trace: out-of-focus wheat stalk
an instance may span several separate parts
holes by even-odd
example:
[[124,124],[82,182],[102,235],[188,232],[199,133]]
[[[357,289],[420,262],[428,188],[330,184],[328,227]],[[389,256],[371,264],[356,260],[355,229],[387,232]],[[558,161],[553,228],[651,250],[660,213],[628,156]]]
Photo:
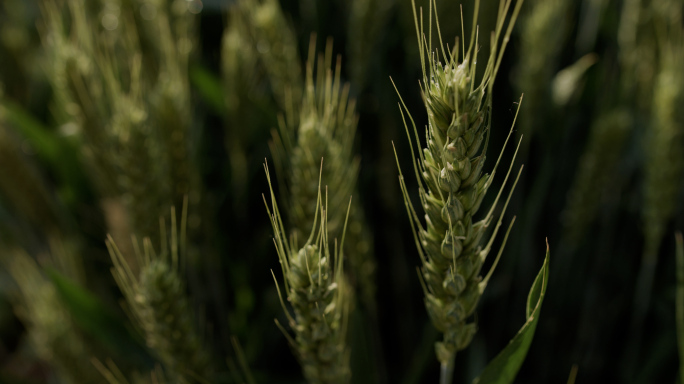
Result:
[[223,35],[221,56],[223,84],[225,105],[225,147],[230,163],[231,182],[233,189],[233,204],[239,214],[245,212],[245,202],[247,198],[249,181],[249,157],[250,151],[260,138],[260,134],[270,127],[261,125],[262,113],[254,113],[258,110],[261,111],[264,106],[269,104],[270,96],[259,84],[262,79],[264,70],[260,63],[260,56],[252,39],[249,21],[244,19],[244,14],[238,4],[230,8],[228,23]]
[[[658,45],[654,32],[653,24],[654,8],[650,6],[650,2],[645,2],[641,0],[627,0],[623,2],[620,16],[617,37],[619,48],[619,57],[621,69],[621,83],[623,98],[628,98],[628,102],[635,101],[637,106],[646,111],[652,109],[653,97],[653,89],[658,71]],[[672,0],[664,0],[652,4],[674,4]]]
[[288,111],[294,108],[293,104],[302,99],[302,86],[301,63],[297,46],[297,40],[293,29],[288,22],[277,0],[238,0],[238,10],[242,18],[246,22],[261,62],[267,72],[275,99],[280,109]]
[[275,320],[287,338],[301,365],[307,381],[312,384],[341,384],[350,382],[351,374],[349,366],[350,351],[347,345],[347,334],[350,306],[352,302],[352,291],[346,282],[343,271],[344,257],[343,247],[345,240],[343,232],[339,247],[335,239],[333,253],[330,253],[328,223],[328,201],[327,190],[324,202],[319,187],[317,197],[316,214],[309,237],[305,244],[300,248],[293,236],[287,236],[271,184],[268,168],[265,164],[270,190],[271,210],[264,199],[274,232],[274,241],[282,269],[285,297],[292,306],[294,317],[286,306],[276,279],[280,299],[290,327],[296,333],[294,338]]
[[654,10],[660,12],[654,23],[658,37],[659,67],[654,85],[651,120],[643,142],[644,162],[643,199],[642,210],[644,245],[642,260],[635,288],[634,311],[632,322],[633,360],[638,352],[644,320],[649,306],[655,272],[658,260],[658,252],[668,224],[673,217],[680,203],[678,199],[682,190],[682,176],[684,172],[684,111],[681,107],[684,103],[684,32],[681,19],[682,5],[677,2],[665,2],[654,5]]
[[[513,79],[519,93],[525,93],[526,107],[522,109],[520,119],[520,130],[519,135],[526,135],[529,143],[532,134],[538,133],[543,129],[551,129],[547,125],[550,112],[554,107],[551,101],[551,83],[558,69],[558,60],[567,34],[568,18],[568,11],[572,3],[565,0],[535,0],[531,4],[528,2],[527,12],[521,25],[520,42],[518,61]],[[527,145],[522,144],[522,159],[526,158],[525,154]]]
[[67,383],[101,383],[101,376],[90,362],[90,358],[92,353],[80,332],[75,327],[68,312],[63,305],[55,287],[42,272],[35,260],[22,250],[10,250],[3,257],[2,263],[7,269],[19,288],[15,307],[18,315],[27,328],[31,344],[41,358],[47,361],[54,367],[59,378]]
[[372,71],[372,62],[379,60],[376,54],[381,48],[380,43],[388,20],[396,0],[353,0],[350,5],[349,25],[347,31],[349,46],[348,55],[351,77],[355,86],[361,88],[365,86],[367,81],[367,77]]
[[562,243],[565,249],[575,249],[597,214],[602,202],[614,198],[614,194],[618,192],[615,188],[618,181],[616,170],[632,127],[632,117],[629,111],[622,109],[615,109],[600,116],[591,125],[588,142],[580,160],[571,189],[568,193],[568,200],[563,215],[563,223],[564,227]]

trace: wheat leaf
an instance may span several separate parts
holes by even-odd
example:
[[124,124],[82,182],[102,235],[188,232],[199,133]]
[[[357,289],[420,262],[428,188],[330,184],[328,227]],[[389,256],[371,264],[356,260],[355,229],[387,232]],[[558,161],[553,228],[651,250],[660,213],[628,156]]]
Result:
[[526,309],[527,320],[514,338],[509,343],[485,368],[479,377],[474,380],[473,384],[509,384],[513,382],[527,354],[534,335],[548,284],[549,264],[550,253],[547,245],[547,250],[544,263],[535,280],[529,294]]
[[212,108],[213,112],[221,114],[226,110],[226,103],[221,85],[221,81],[219,77],[208,69],[202,66],[195,66],[190,68],[190,79],[192,84],[197,90],[204,101]]
[[53,268],[46,268],[47,275],[55,286],[61,300],[77,325],[89,335],[120,356],[128,356],[131,361],[143,362],[144,366],[151,367],[153,363],[152,359],[147,353],[141,343],[116,315],[109,310],[99,298],[61,274]]

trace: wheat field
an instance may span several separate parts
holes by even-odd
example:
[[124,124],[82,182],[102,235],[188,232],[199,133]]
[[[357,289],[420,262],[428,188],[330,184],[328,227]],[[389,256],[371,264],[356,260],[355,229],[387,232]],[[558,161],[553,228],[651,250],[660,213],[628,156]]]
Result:
[[3,0],[0,4],[0,383],[221,384],[614,383],[684,383],[684,204],[684,0]]

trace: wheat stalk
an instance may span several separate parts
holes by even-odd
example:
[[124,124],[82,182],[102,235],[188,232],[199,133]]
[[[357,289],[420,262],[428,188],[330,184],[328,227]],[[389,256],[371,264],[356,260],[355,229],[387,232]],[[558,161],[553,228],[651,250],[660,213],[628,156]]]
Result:
[[351,291],[345,281],[343,272],[344,254],[344,232],[338,249],[336,240],[333,254],[330,252],[327,221],[328,217],[328,199],[327,194],[323,205],[320,189],[318,191],[317,212],[311,233],[306,243],[301,248],[297,247],[294,237],[288,239],[272,188],[268,167],[264,165],[270,188],[271,210],[264,199],[274,232],[274,241],[282,269],[285,296],[292,307],[294,315],[286,308],[277,280],[273,274],[283,308],[290,327],[295,333],[294,338],[276,321],[290,343],[298,358],[307,381],[312,384],[335,383],[349,383],[351,375],[349,367],[349,349],[346,341],[351,299]]
[[186,253],[186,235],[187,199],[181,221],[180,239],[177,227],[175,209],[171,209],[171,236],[167,244],[165,224],[161,223],[162,244],[160,254],[155,253],[149,238],[144,238],[142,251],[134,238],[135,259],[140,272],[136,274],[132,273],[132,268],[110,236],[106,243],[114,266],[112,273],[126,300],[130,316],[142,332],[148,347],[152,349],[169,372],[178,380],[184,383],[200,383],[210,379],[212,374],[208,352],[202,344],[200,335],[196,328],[190,301],[186,293],[184,281],[182,276]]
[[684,74],[681,69],[684,65],[684,31],[680,20],[677,24],[661,31],[665,41],[661,42],[660,53],[660,68],[654,85],[653,116],[644,149],[646,153],[645,167],[643,216],[645,222],[646,252],[654,258],[665,231],[665,226],[674,213],[677,206],[677,198],[682,186],[680,179],[684,170],[684,161],[681,156],[684,145],[684,113],[680,107],[684,102]]
[[[500,160],[501,154],[491,175],[481,174],[484,163],[491,118],[492,88],[507,43],[522,3],[517,2],[505,33],[503,29],[511,2],[502,0],[499,5],[496,29],[491,36],[490,54],[481,83],[476,86],[475,77],[478,44],[476,23],[479,6],[479,0],[475,5],[471,38],[467,52],[463,46],[462,61],[458,62],[459,50],[458,43],[452,51],[446,51],[442,42],[435,2],[430,2],[430,33],[432,26],[432,9],[433,5],[444,65],[438,59],[438,54],[432,52],[432,39],[421,33],[423,28],[422,8],[420,20],[413,8],[423,73],[423,97],[428,116],[427,148],[418,152],[418,159],[413,153],[413,144],[420,145],[416,125],[402,100],[400,109],[405,123],[404,111],[409,115],[415,136],[413,140],[406,125],[406,129],[411,145],[415,173],[418,181],[421,205],[425,211],[425,226],[421,222],[410,200],[403,176],[400,170],[400,182],[422,264],[419,275],[424,291],[426,308],[434,326],[443,334],[443,340],[435,344],[437,357],[441,364],[441,383],[451,383],[456,353],[469,345],[477,328],[475,322],[469,320],[501,254],[501,250],[485,278],[480,277],[480,271],[501,225],[501,216],[487,243],[483,247],[483,237],[493,218],[494,210],[501,195],[501,189],[485,217],[479,221],[473,220],[492,181]],[[502,190],[510,174],[509,168]]]
[[572,187],[568,193],[568,200],[562,216],[564,225],[563,238],[564,249],[575,249],[594,219],[603,201],[614,197],[614,187],[617,183],[615,169],[618,165],[626,142],[631,132],[632,117],[629,111],[619,108],[602,114],[592,123],[586,148],[580,159]]
[[391,11],[396,2],[395,0],[356,0],[351,2],[350,6],[349,25],[347,31],[347,37],[349,44],[350,71],[353,82],[357,87],[362,88],[366,85],[368,76],[373,70],[371,65],[377,57],[378,50],[381,49],[380,43],[388,20],[391,15]]
[[645,153],[644,168],[644,190],[642,210],[643,232],[645,240],[640,271],[636,285],[632,326],[634,345],[632,357],[636,356],[641,336],[641,330],[649,304],[658,257],[658,251],[668,223],[673,217],[679,204],[678,197],[682,189],[681,177],[684,170],[684,161],[681,155],[684,148],[684,113],[680,107],[684,102],[684,73],[680,70],[684,65],[684,30],[681,23],[681,4],[670,3],[678,8],[680,12],[669,12],[658,20],[663,22],[655,25],[659,36],[660,68],[655,78],[652,108],[652,118],[643,148]]
[[[551,83],[557,69],[558,60],[566,35],[568,11],[571,4],[566,0],[537,0],[529,8],[524,21],[521,25],[519,62],[516,66],[514,80],[519,92],[525,92],[526,106],[521,113],[521,119],[520,123],[521,133],[526,135],[535,134],[549,120],[547,119],[554,105],[550,102],[551,90]],[[527,146],[523,143],[522,158],[526,158]]]

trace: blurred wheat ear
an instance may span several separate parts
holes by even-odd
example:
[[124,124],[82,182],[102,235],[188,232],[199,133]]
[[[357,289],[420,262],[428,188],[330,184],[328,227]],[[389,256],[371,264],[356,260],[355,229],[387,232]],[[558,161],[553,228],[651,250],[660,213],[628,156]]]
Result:
[[42,16],[40,32],[48,59],[46,66],[47,77],[55,93],[54,113],[59,124],[73,126],[90,177],[98,191],[104,205],[111,201],[124,207],[126,219],[122,229],[113,232],[136,232],[158,241],[157,221],[169,205],[181,206],[184,195],[189,195],[192,204],[198,200],[197,170],[190,156],[192,139],[191,129],[193,116],[187,67],[193,44],[192,35],[193,17],[184,0],[175,0],[172,5],[147,2],[144,8],[155,16],[147,19],[144,12],[133,12],[131,7],[92,7],[85,0],[45,0],[40,3]]
[[286,337],[299,361],[306,379],[310,384],[341,384],[350,382],[351,374],[349,366],[350,350],[347,344],[347,333],[352,299],[352,291],[346,282],[343,271],[345,234],[343,230],[339,248],[335,239],[333,253],[330,252],[328,221],[328,197],[327,188],[324,201],[319,186],[315,217],[312,229],[306,243],[299,249],[293,236],[288,239],[272,187],[268,167],[264,165],[269,184],[271,205],[270,210],[264,196],[264,201],[274,232],[274,241],[283,273],[284,295],[293,308],[293,316],[285,304],[277,279],[273,276],[289,326],[294,332],[294,338],[276,321]]
[[129,315],[143,335],[148,346],[160,360],[169,376],[184,383],[203,383],[212,378],[213,372],[208,351],[203,345],[201,336],[195,324],[196,320],[191,304],[186,292],[184,278],[184,266],[186,255],[186,238],[187,198],[184,205],[179,234],[176,219],[175,209],[171,208],[171,227],[170,238],[167,238],[165,222],[161,219],[160,230],[162,240],[160,253],[155,252],[149,238],[144,238],[142,251],[135,237],[133,241],[137,273],[133,273],[133,268],[110,237],[106,243],[114,266],[112,273],[126,300]]
[[[296,103],[301,106],[295,119],[280,119],[280,131],[275,133],[271,149],[276,166],[276,170],[283,197],[288,203],[286,209],[292,228],[291,232],[300,242],[306,238],[318,212],[317,195],[321,176],[330,190],[327,228],[332,238],[339,238],[344,230],[349,196],[357,195],[357,182],[360,160],[354,150],[354,140],[358,124],[355,99],[349,97],[350,85],[341,81],[341,56],[337,57],[336,63],[333,68],[332,40],[328,40],[324,54],[319,54],[315,65],[315,36],[312,35],[306,69],[305,91],[302,100]],[[362,205],[355,199],[351,204],[346,244],[347,271],[350,282],[359,293],[361,301],[368,311],[375,312],[375,262],[373,254],[372,236],[366,225]],[[321,170],[320,158],[325,158]],[[297,121],[295,126],[286,122]]]
[[247,25],[253,44],[268,75],[276,102],[282,111],[292,109],[290,103],[300,100],[302,93],[302,81],[301,68],[296,37],[293,29],[287,21],[278,0],[239,0],[236,11],[240,14]]

